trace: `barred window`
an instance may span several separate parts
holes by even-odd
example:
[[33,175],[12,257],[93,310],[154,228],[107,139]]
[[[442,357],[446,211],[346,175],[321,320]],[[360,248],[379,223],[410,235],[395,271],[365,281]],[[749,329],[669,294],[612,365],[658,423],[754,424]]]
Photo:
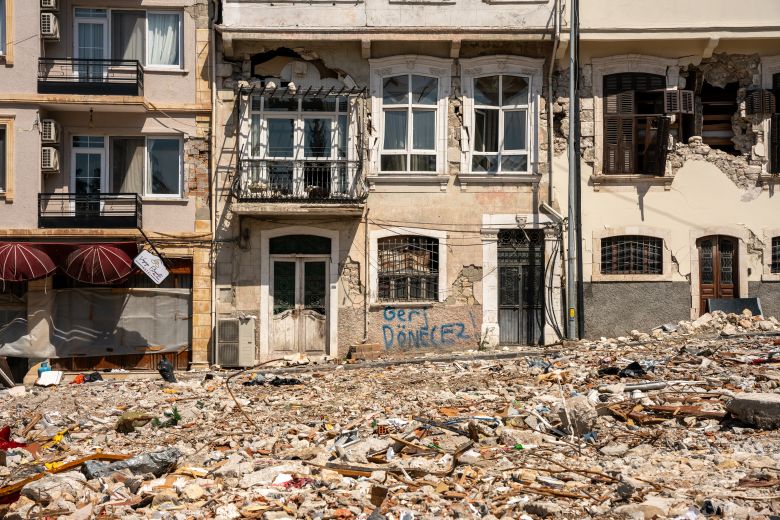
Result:
[[663,243],[661,238],[642,236],[627,235],[604,238],[601,241],[601,274],[663,274],[663,255],[662,251]]
[[776,274],[780,274],[780,236],[772,237],[771,248],[771,273]]
[[394,236],[378,240],[378,299],[384,301],[432,301],[437,300],[439,267],[438,248],[439,243],[437,239],[421,236]]

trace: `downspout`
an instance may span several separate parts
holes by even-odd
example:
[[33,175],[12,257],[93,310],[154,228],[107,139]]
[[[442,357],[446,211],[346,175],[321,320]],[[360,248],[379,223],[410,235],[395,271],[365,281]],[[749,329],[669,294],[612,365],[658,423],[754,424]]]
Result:
[[211,295],[211,316],[212,344],[211,360],[214,364],[217,360],[218,338],[217,303],[216,274],[216,239],[218,220],[217,174],[216,151],[217,143],[215,130],[217,126],[216,79],[216,23],[219,7],[219,0],[211,0],[213,10],[210,19],[210,39],[209,43],[210,51],[211,117],[209,133],[210,143],[209,171],[211,175],[210,183],[210,200],[212,212],[212,221],[211,226],[212,238],[210,256],[211,267],[210,271]]
[[369,278],[370,274],[369,263],[369,237],[368,218],[369,210],[367,206],[364,216],[364,267],[365,271],[364,284],[364,300],[363,304],[364,318],[363,329],[364,327],[364,333],[361,342],[363,344],[367,343],[368,339],[368,327],[369,305]]
[[553,199],[553,171],[554,149],[554,139],[553,116],[552,106],[553,100],[553,91],[552,80],[554,71],[557,52],[559,46],[560,34],[560,8],[559,4],[560,0],[555,0],[553,21],[554,25],[553,38],[553,48],[548,73],[547,84],[548,82],[547,103],[547,114],[548,132],[547,136],[548,140],[548,192],[547,203],[552,207]]

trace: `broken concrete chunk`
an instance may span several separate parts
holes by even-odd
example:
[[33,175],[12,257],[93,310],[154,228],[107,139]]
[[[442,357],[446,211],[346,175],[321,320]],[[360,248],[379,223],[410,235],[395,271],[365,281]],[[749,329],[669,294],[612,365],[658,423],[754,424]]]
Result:
[[768,429],[780,428],[780,394],[770,393],[746,393],[738,395],[727,404],[726,409],[735,417],[746,423],[753,425],[759,428]]
[[594,430],[598,418],[598,414],[595,408],[585,395],[578,395],[565,401],[565,406],[561,406],[558,410],[558,415],[565,429],[578,436]]

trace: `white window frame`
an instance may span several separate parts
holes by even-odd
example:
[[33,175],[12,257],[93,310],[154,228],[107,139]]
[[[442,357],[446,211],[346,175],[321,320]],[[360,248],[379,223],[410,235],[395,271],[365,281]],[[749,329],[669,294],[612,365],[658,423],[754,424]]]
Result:
[[[106,13],[104,35],[104,43],[105,59],[109,59],[113,56],[112,37],[113,15],[114,11],[144,11],[144,59],[141,65],[144,70],[175,71],[184,69],[184,17],[182,11],[174,10],[166,10],[135,8],[129,6],[118,8],[101,8],[85,7],[89,9],[103,9]],[[176,15],[178,19],[178,51],[179,63],[175,65],[149,65],[149,54],[151,50],[149,43],[149,33],[148,18],[150,14],[159,14]],[[90,18],[78,17],[76,14],[76,9],[86,8],[83,6],[74,6],[73,10],[74,28],[74,56],[76,55],[77,43],[77,33],[76,29],[78,21],[90,20],[94,20],[97,18]],[[4,53],[0,50],[0,57]]]
[[[184,36],[183,25],[183,14],[181,11],[145,9],[145,60],[144,69],[153,71],[156,70],[181,70],[184,64],[183,47],[183,40]],[[149,29],[148,20],[150,14],[171,15],[176,15],[178,18],[178,53],[179,63],[174,65],[168,65],[150,64],[149,58],[151,50],[151,46],[149,43]]]
[[448,247],[448,233],[444,231],[420,228],[396,227],[388,227],[370,232],[369,241],[369,300],[370,304],[392,305],[396,303],[405,306],[429,306],[437,301],[379,301],[378,296],[378,255],[378,239],[399,236],[419,236],[438,240],[438,302],[442,302],[446,299],[448,290],[447,279],[448,263],[447,259]]
[[[110,189],[112,160],[110,143],[112,138],[144,138],[144,166],[141,195],[144,200],[180,200],[183,196],[184,171],[183,166],[183,137],[179,134],[163,134],[133,135],[117,134],[111,135],[78,133],[70,137],[71,158],[70,173],[70,191],[75,193],[75,152],[80,151],[101,153],[103,158],[101,188],[106,190]],[[149,148],[148,143],[149,139],[164,139],[177,140],[179,148],[178,192],[174,194],[155,194],[148,191],[150,173],[148,168],[149,160]],[[73,144],[73,139],[77,137],[101,137],[105,140],[102,148],[76,148]]]
[[[446,170],[448,100],[451,94],[451,73],[453,60],[415,55],[403,55],[369,60],[371,73],[370,85],[373,119],[376,123],[373,129],[377,133],[372,137],[371,144],[372,152],[370,162],[370,172],[385,176],[407,176],[444,175]],[[396,171],[381,172],[381,156],[384,145],[384,124],[383,79],[387,77],[405,75],[429,76],[438,80],[438,96],[436,105],[416,105],[409,102],[406,106],[409,111],[414,107],[435,110],[435,150],[418,150],[425,152],[434,152],[436,157],[436,166],[434,171]],[[407,149],[404,153],[414,153],[411,140],[407,136]],[[411,136],[410,128],[413,123],[410,113],[406,135]],[[405,105],[388,105],[397,109]]]
[[[464,144],[461,148],[461,175],[480,177],[484,176],[497,177],[526,176],[530,174],[538,174],[539,140],[538,131],[539,109],[539,101],[542,91],[544,59],[504,55],[495,55],[469,59],[461,59],[461,85],[463,96],[463,116],[464,124],[461,140]],[[527,168],[526,172],[507,172],[489,173],[472,171],[472,162],[474,142],[475,109],[482,106],[475,103],[474,94],[474,80],[479,77],[496,76],[524,76],[528,82],[528,103],[525,108],[527,112],[526,138]],[[498,108],[501,112],[499,126],[500,135],[503,135],[503,111],[512,111],[524,108],[519,105],[510,107],[485,107],[494,109]],[[503,143],[499,142],[499,158],[503,153]],[[510,152],[506,155],[522,155]]]

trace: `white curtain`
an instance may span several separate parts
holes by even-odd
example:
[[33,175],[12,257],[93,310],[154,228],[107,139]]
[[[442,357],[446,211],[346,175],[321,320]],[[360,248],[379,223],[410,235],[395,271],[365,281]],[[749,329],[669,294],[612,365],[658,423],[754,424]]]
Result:
[[179,24],[180,16],[177,14],[162,14],[149,12],[147,15],[148,33],[149,59],[148,65],[176,66],[180,64],[179,49],[179,43],[180,39],[179,30]]
[[408,113],[406,110],[400,111],[395,110],[391,111],[385,111],[384,142],[384,150],[406,150],[407,126]]
[[413,110],[413,149],[418,150],[431,150],[435,148],[435,111],[429,110]]
[[5,7],[6,0],[0,0],[0,54],[6,54],[6,29],[5,25],[6,21],[6,5]]

